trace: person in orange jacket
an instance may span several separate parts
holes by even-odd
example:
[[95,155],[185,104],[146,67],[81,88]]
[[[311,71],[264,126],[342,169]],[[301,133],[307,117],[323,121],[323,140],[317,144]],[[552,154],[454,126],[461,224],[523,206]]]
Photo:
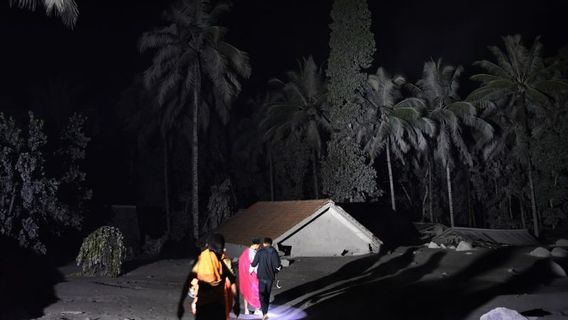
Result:
[[184,286],[178,305],[177,318],[181,319],[185,311],[183,305],[189,291],[190,295],[194,296],[192,304],[192,311],[195,315],[195,319],[220,320],[229,319],[229,315],[231,308],[237,317],[240,313],[239,294],[235,275],[232,270],[230,260],[224,256],[225,248],[225,241],[222,235],[217,233],[210,236],[207,242],[206,249],[200,253]]

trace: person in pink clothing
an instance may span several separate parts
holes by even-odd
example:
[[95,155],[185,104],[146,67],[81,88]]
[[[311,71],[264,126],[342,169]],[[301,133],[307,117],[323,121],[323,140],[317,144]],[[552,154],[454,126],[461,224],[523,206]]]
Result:
[[[260,239],[252,239],[252,243],[249,248],[245,249],[240,256],[238,265],[239,279],[239,288],[244,300],[245,314],[248,313],[253,314],[255,309],[260,309],[259,290],[259,283],[256,272],[257,268],[251,267],[251,262],[254,258],[258,249],[260,248]],[[250,310],[249,305],[254,309]]]

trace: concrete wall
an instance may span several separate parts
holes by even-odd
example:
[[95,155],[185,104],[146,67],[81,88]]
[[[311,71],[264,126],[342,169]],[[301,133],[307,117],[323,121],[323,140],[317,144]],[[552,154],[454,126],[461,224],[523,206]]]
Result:
[[290,256],[330,256],[351,255],[357,255],[370,253],[369,246],[370,240],[358,230],[350,224],[331,207],[331,208],[316,219],[294,234],[280,242],[280,245],[291,246]]

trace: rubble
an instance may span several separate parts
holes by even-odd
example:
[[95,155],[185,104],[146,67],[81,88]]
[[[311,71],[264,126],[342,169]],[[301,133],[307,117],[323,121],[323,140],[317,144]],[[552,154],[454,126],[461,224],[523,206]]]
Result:
[[467,241],[460,241],[456,249],[456,251],[468,251],[473,250],[473,247],[471,243]]
[[568,257],[568,250],[565,249],[560,247],[557,247],[552,249],[551,254],[553,257],[560,258],[564,258]]
[[545,248],[541,247],[537,247],[529,253],[529,255],[540,258],[549,258],[551,255],[550,251]]

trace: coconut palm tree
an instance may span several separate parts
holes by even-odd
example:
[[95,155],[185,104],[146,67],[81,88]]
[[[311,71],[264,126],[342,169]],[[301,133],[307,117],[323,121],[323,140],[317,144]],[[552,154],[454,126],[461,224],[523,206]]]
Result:
[[312,159],[312,171],[315,197],[319,199],[319,189],[317,165],[320,157],[324,136],[330,130],[326,100],[327,100],[327,93],[322,71],[310,56],[299,63],[299,69],[287,73],[287,82],[275,78],[270,81],[271,85],[278,90],[278,93],[270,103],[262,126],[266,130],[265,134],[268,140],[276,140],[285,139],[293,135],[306,141],[311,149]]
[[141,51],[154,50],[153,64],[145,71],[145,81],[148,86],[156,86],[158,102],[170,119],[182,122],[191,119],[191,149],[192,161],[191,165],[193,230],[194,239],[199,236],[198,167],[199,127],[205,129],[208,124],[209,111],[212,107],[225,124],[228,120],[230,107],[233,100],[241,91],[240,79],[250,77],[250,66],[247,54],[224,41],[226,30],[219,26],[215,25],[220,15],[229,8],[223,4],[213,6],[206,0],[184,0],[172,6],[165,16],[168,25],[142,35],[139,46]]
[[508,122],[507,128],[511,128],[510,133],[514,135],[515,146],[513,152],[526,167],[530,191],[530,198],[534,232],[535,236],[540,236],[536,204],[533,175],[534,167],[530,157],[531,145],[531,139],[535,127],[553,105],[553,98],[558,91],[568,89],[568,83],[564,80],[552,77],[551,69],[545,66],[542,56],[542,45],[537,37],[530,48],[525,47],[519,35],[503,37],[505,50],[495,46],[488,47],[496,60],[496,64],[487,60],[478,61],[474,64],[488,72],[474,75],[472,79],[481,82],[481,86],[470,94],[467,99],[473,102],[484,104],[493,103],[501,107]]
[[72,28],[74,27],[78,18],[79,13],[77,3],[73,0],[9,0],[10,6],[17,6],[17,7],[34,11],[39,6],[45,7],[46,12],[47,16],[53,14],[60,17],[66,26]]
[[448,202],[450,214],[450,225],[454,227],[454,214],[451,177],[451,169],[455,165],[454,161],[458,158],[467,165],[472,165],[472,157],[465,138],[466,134],[465,129],[469,127],[488,139],[493,135],[493,127],[477,116],[477,110],[472,103],[461,100],[457,93],[459,86],[458,80],[463,70],[462,66],[457,67],[443,64],[441,59],[437,60],[426,62],[423,69],[423,75],[416,85],[410,87],[417,96],[425,101],[427,108],[428,118],[435,122],[437,127],[434,139],[430,140],[431,149],[429,157],[430,165],[430,175],[433,175],[433,159],[439,160],[446,172],[446,179],[448,194]]
[[400,91],[401,87],[406,81],[402,76],[391,77],[381,66],[376,73],[368,76],[367,84],[361,96],[364,115],[358,125],[358,141],[363,144],[363,149],[373,161],[384,148],[386,156],[391,196],[391,208],[396,211],[395,195],[391,159],[391,152],[398,159],[404,162],[403,154],[407,152],[413,147],[419,150],[425,150],[427,146],[425,135],[431,135],[434,131],[434,123],[428,119],[421,116],[426,107],[423,101],[415,97],[411,97],[403,99]]

